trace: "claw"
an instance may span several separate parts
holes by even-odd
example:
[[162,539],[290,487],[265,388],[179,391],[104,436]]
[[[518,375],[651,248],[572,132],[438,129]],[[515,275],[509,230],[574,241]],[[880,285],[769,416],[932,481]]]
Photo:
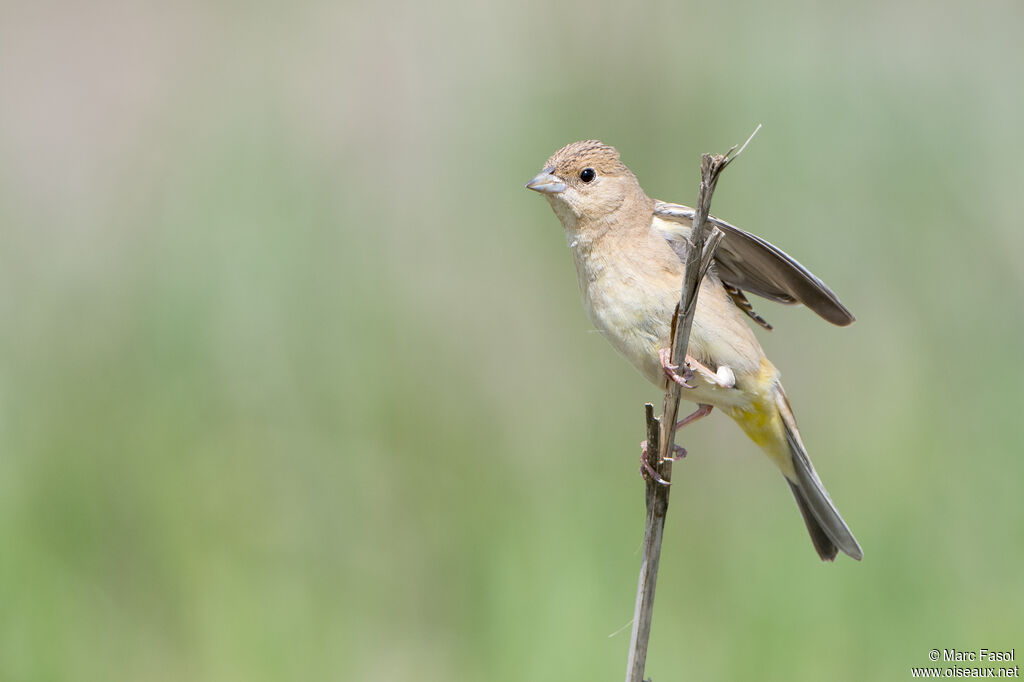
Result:
[[678,461],[686,457],[688,451],[683,447],[677,444],[673,444],[673,455],[667,459],[669,459],[672,461]]
[[736,384],[735,372],[729,367],[724,365],[718,367],[717,372],[713,371],[688,354],[685,363],[685,368],[682,376],[676,373],[678,366],[671,364],[671,348],[663,348],[658,351],[659,358],[665,375],[672,380],[687,388],[696,388],[688,382],[697,374],[709,383],[725,389],[734,388]]
[[[670,485],[670,482],[661,477],[655,468],[648,463],[647,454],[648,447],[646,440],[641,443],[641,455],[642,473],[645,477],[653,480],[662,485]],[[686,449],[679,445],[673,443],[673,455],[666,459],[674,462],[683,459],[687,454]]]
[[671,363],[671,348],[663,348],[658,351],[659,358],[665,375],[671,380],[686,388],[693,389],[697,387],[687,382],[694,377],[694,372],[687,362],[682,375],[675,373],[679,366]]
[[670,482],[661,477],[655,469],[645,460],[642,463],[644,477],[649,478],[661,485],[665,486],[669,486]]
[[[647,452],[648,448],[646,440],[641,443],[641,472],[644,477],[653,480],[659,484],[665,486],[669,486],[670,482],[664,479],[657,471],[647,460]],[[685,456],[685,449],[682,455]]]

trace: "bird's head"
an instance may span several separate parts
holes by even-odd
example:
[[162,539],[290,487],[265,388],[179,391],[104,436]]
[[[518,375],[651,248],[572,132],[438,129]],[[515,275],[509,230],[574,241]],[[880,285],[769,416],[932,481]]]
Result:
[[566,145],[549,158],[542,171],[527,184],[527,188],[544,194],[567,231],[573,233],[585,224],[598,223],[613,218],[620,209],[634,205],[637,199],[647,199],[635,176],[621,161],[617,150],[597,140],[587,140]]

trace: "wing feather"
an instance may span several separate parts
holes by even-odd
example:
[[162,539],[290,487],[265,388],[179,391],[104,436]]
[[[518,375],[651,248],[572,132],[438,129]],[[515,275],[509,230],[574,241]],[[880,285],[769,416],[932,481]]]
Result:
[[[840,326],[849,325],[856,319],[825,284],[797,261],[767,241],[716,218],[708,217],[709,223],[721,229],[726,235],[719,246],[715,258],[720,279],[736,288],[784,304],[802,303],[827,321]],[[663,202],[656,202],[655,215],[688,228],[692,226],[694,210],[685,206]],[[662,232],[681,259],[685,250],[685,240],[688,230]]]

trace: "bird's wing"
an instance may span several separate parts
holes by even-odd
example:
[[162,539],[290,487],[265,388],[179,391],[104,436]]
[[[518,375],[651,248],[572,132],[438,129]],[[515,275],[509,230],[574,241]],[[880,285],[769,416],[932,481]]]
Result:
[[[717,271],[722,281],[737,289],[785,304],[802,303],[827,321],[840,326],[847,326],[856,319],[825,284],[793,258],[767,241],[716,218],[710,216],[707,222],[723,231],[725,235],[716,252]],[[655,215],[688,229],[678,231],[662,230],[663,235],[670,243],[681,259],[685,258],[685,240],[694,217],[694,209],[685,206],[658,201],[655,207]]]

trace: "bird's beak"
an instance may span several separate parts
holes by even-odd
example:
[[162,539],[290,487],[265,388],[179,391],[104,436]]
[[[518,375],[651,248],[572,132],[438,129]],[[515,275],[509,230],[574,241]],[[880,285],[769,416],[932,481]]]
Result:
[[544,169],[525,185],[526,188],[542,193],[549,194],[557,194],[565,191],[566,185],[562,180],[553,174],[553,168],[549,167]]

